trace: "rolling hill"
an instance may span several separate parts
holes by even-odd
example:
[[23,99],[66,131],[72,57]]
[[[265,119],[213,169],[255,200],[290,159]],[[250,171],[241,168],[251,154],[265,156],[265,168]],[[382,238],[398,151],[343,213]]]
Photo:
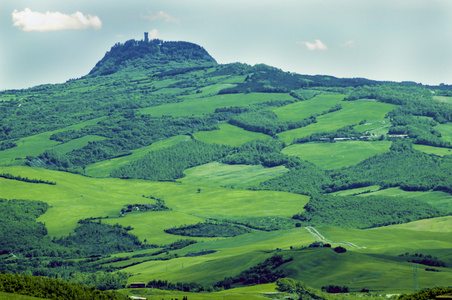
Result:
[[[221,293],[239,299],[259,299],[265,293],[278,293],[276,280],[283,277],[301,281],[316,289],[329,286],[345,286],[352,292],[368,291],[383,294],[406,293],[413,290],[413,264],[418,268],[415,284],[422,288],[449,285],[452,280],[452,240],[449,228],[452,212],[452,174],[451,137],[452,123],[451,86],[426,86],[410,82],[381,82],[358,78],[341,78],[293,74],[267,65],[219,64],[202,47],[188,42],[131,41],[113,46],[86,76],[60,84],[0,92],[0,224],[0,272],[46,276],[104,289],[121,289],[133,282],[158,283],[158,288],[192,292],[206,291],[211,293],[188,295],[202,299],[213,299]],[[180,292],[136,291],[151,298]],[[311,247],[315,241],[328,241],[331,247]],[[339,246],[345,248],[345,254],[334,251]],[[313,225],[320,235],[311,234]]]

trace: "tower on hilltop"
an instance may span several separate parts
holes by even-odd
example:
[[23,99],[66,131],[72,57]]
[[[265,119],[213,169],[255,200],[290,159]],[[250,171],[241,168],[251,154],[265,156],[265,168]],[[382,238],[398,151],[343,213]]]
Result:
[[144,40],[147,44],[148,41],[149,43],[148,32],[144,32]]

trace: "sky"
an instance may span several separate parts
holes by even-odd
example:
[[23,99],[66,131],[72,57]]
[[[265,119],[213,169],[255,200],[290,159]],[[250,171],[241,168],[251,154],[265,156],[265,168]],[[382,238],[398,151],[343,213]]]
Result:
[[140,40],[144,38],[144,32],[149,32],[150,38],[158,38],[165,41],[187,41],[201,45],[220,64],[239,62],[251,65],[262,63],[287,71],[310,75],[320,74],[346,78],[362,77],[375,80],[408,81],[431,85],[452,84],[452,0],[226,0],[4,0],[0,0],[0,90],[17,89],[50,83],[59,83],[86,75],[114,44],[132,39]]

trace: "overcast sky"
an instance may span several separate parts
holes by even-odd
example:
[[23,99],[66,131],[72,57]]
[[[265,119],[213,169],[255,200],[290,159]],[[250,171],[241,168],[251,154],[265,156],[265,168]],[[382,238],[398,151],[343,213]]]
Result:
[[262,63],[288,71],[311,75],[322,74],[340,77],[361,77],[378,80],[413,81],[425,84],[452,84],[452,0],[201,0],[0,0],[0,90],[28,87],[46,83],[58,83],[86,75],[114,44],[132,39],[142,40],[145,30],[153,37],[168,41],[188,41],[201,45],[220,63],[243,62],[251,65]]

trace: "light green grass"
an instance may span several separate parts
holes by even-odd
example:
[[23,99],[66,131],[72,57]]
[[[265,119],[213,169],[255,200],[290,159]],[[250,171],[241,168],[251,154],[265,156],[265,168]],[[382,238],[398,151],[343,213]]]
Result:
[[448,217],[443,217],[421,220],[404,224],[390,226],[393,228],[398,229],[404,229],[418,231],[422,231],[443,232],[447,232],[452,233],[452,216],[446,216]]
[[[209,217],[223,218],[229,216],[259,217],[268,216],[292,216],[295,212],[300,212],[310,197],[283,192],[239,190],[169,182],[153,182],[142,180],[125,180],[110,178],[90,178],[79,175],[28,167],[0,167],[0,173],[6,173],[56,182],[56,185],[36,184],[0,178],[0,198],[41,200],[52,206],[39,220],[46,223],[50,236],[60,236],[69,234],[76,227],[78,220],[93,217],[117,216],[123,205],[134,203],[149,203],[150,199],[146,199],[141,196],[152,196],[165,200],[166,205],[175,211],[204,218]],[[201,194],[197,189],[201,187]]]
[[350,101],[342,102],[343,109],[317,117],[317,123],[311,124],[305,127],[283,132],[278,135],[281,140],[289,144],[296,138],[304,137],[316,133],[334,131],[348,125],[358,124],[360,121],[365,120],[371,122],[375,120],[382,120],[387,113],[395,108],[395,105],[373,101],[361,101]]
[[451,143],[452,143],[452,122],[449,122],[445,124],[439,124],[433,128],[437,130],[441,133],[442,136],[442,139]]
[[[318,249],[310,249],[293,253],[294,260],[286,265],[286,269],[290,277],[304,282],[310,286],[319,289],[323,286],[331,284],[348,287],[351,292],[358,292],[364,288],[369,288],[372,292],[383,293],[405,293],[411,291],[413,287],[413,275],[412,264],[405,262],[367,255],[363,253],[358,253],[350,249],[345,253],[338,254],[330,249],[324,248]],[[452,271],[442,268],[445,272],[433,274],[429,274],[420,267],[419,274],[419,284],[421,288],[447,285],[452,278]]]
[[[139,281],[148,281],[158,278],[175,282],[180,281],[187,282],[186,278],[204,284],[212,284],[228,276],[232,276],[239,273],[243,270],[254,266],[277,253],[275,249],[289,250],[291,246],[295,248],[300,248],[308,245],[314,241],[313,237],[303,228],[297,228],[289,230],[268,232],[256,232],[231,238],[208,242],[198,243],[185,248],[179,251],[179,258],[168,261],[150,261],[124,269],[124,271],[133,273],[137,275],[130,277],[128,282]],[[201,250],[216,250],[218,252],[202,256],[192,257],[183,257],[186,253],[203,251]]]
[[452,195],[444,192],[436,191],[429,191],[425,192],[419,191],[404,191],[399,188],[389,188],[387,189],[381,190],[370,193],[362,194],[362,196],[374,195],[396,197],[401,197],[415,199],[426,202],[437,208],[447,212],[452,212]]
[[298,157],[303,160],[307,160],[324,169],[337,169],[354,165],[368,158],[381,153],[388,152],[390,147],[391,142],[385,141],[368,142],[360,141],[343,141],[345,142],[327,143],[313,143],[295,144],[283,149],[282,153]]
[[306,101],[302,101],[291,104],[273,109],[277,116],[280,121],[298,121],[311,116],[312,115],[321,113],[328,110],[335,105],[341,102],[345,96],[343,95],[319,95],[315,97]]
[[270,284],[265,284],[231,289],[212,293],[191,293],[175,291],[169,291],[154,289],[134,289],[131,294],[131,290],[121,290],[122,293],[129,295],[145,297],[150,300],[160,300],[181,299],[186,296],[189,300],[215,300],[219,299],[232,300],[245,300],[270,299],[269,296],[282,295],[282,293],[277,293],[275,282]]
[[446,103],[452,104],[452,97],[440,96],[433,96],[433,98],[439,101]]
[[[180,239],[192,239],[200,241],[211,240],[208,238],[200,238],[186,237],[165,233],[164,229],[200,223],[206,221],[203,219],[183,213],[171,211],[159,211],[155,212],[150,212],[126,214],[126,216],[121,218],[107,219],[103,220],[104,223],[113,225],[117,223],[125,227],[130,226],[134,229],[129,232],[137,236],[142,240],[145,239],[153,244],[164,245],[172,243]],[[145,204],[152,201],[144,198],[139,204]]]
[[370,186],[366,187],[351,189],[338,191],[330,194],[340,196],[345,196],[349,195],[358,194],[369,191],[378,191],[380,188],[380,186],[374,185],[375,186]]
[[197,140],[208,143],[213,143],[234,146],[240,146],[247,142],[254,140],[261,139],[266,139],[271,138],[270,136],[260,133],[251,132],[235,126],[228,124],[219,124],[220,130],[208,131],[200,131],[193,134],[193,135]]
[[256,185],[261,182],[283,174],[289,171],[284,166],[280,166],[271,168],[267,168],[260,165],[255,166],[247,165],[231,165],[221,164],[217,162],[207,164],[188,169],[184,171],[185,177],[179,180],[185,184],[194,186],[196,185],[225,187],[230,186],[241,188],[244,188]]
[[273,100],[287,100],[292,98],[288,94],[272,93],[251,93],[249,94],[233,94],[217,95],[210,97],[192,99],[177,103],[164,104],[159,106],[145,108],[141,110],[141,113],[146,114],[150,114],[153,116],[169,115],[174,116],[184,116],[199,115],[213,113],[216,108],[235,106],[246,106],[250,104],[260,103]]
[[[17,147],[5,150],[0,152],[0,165],[10,165],[21,164],[23,159],[27,156],[37,156],[47,150],[51,149],[60,144],[61,143],[49,139],[52,134],[63,131],[70,130],[78,130],[86,126],[97,124],[104,117],[91,120],[78,124],[66,127],[58,130],[50,131],[20,139],[17,142]],[[80,146],[91,139],[87,138],[79,141],[74,141],[70,144],[65,146],[61,145],[61,151],[63,152],[67,150],[73,150],[76,145]]]
[[172,146],[181,142],[187,141],[191,139],[190,136],[182,135],[173,137],[154,143],[149,146],[144,147],[131,151],[132,155],[116,158],[99,162],[93,164],[87,165],[85,170],[85,174],[92,177],[108,177],[112,170],[120,167],[133,161],[137,160],[152,151]]
[[424,153],[437,155],[439,156],[452,155],[452,150],[448,148],[435,147],[431,146],[421,145],[413,145],[414,149],[424,152]]

